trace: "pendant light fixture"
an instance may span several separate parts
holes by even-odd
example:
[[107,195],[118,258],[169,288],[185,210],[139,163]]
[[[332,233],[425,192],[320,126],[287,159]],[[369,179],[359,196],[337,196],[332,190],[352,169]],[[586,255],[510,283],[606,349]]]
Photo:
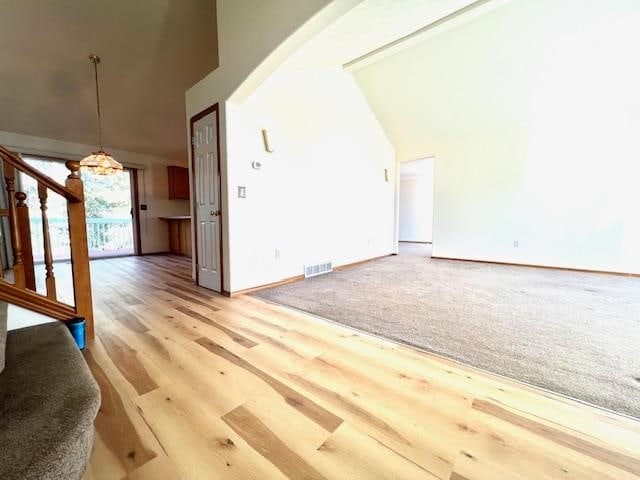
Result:
[[98,131],[98,143],[99,149],[83,159],[80,163],[81,169],[100,175],[111,175],[119,173],[123,170],[123,166],[107,153],[103,150],[102,141],[102,134],[101,111],[99,87],[98,74],[98,64],[101,58],[94,54],[88,57],[94,68],[96,92]]

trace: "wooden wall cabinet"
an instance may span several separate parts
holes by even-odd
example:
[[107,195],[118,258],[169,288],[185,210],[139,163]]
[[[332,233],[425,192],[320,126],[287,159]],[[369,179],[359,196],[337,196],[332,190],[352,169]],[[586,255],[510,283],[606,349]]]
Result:
[[168,174],[168,183],[169,199],[174,199],[189,200],[190,196],[189,183],[189,177],[188,168],[176,166],[167,166]]

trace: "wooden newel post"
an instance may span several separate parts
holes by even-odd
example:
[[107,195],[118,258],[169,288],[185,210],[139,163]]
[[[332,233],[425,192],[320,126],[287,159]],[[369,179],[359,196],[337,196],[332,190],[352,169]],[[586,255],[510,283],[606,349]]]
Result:
[[80,161],[69,161],[65,164],[71,173],[66,179],[65,186],[83,201],[68,201],[68,215],[72,270],[76,311],[79,316],[84,317],[86,324],[86,339],[94,339],[94,325],[88,247],[83,188],[83,184],[79,175]]
[[8,202],[9,218],[13,256],[13,266],[14,282],[17,287],[24,288],[26,286],[20,234],[18,226],[15,198],[15,172],[13,167],[5,162],[4,167],[4,172]]
[[17,223],[21,245],[22,255],[22,260],[24,267],[24,275],[26,288],[36,292],[36,280],[35,276],[33,252],[32,247],[29,214],[29,208],[25,202],[27,195],[23,192],[16,192],[15,197],[18,202],[16,206],[17,219]]

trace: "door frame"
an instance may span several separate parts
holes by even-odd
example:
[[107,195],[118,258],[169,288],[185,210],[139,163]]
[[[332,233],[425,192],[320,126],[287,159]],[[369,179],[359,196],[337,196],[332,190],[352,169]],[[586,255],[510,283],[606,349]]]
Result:
[[197,222],[196,193],[196,179],[194,137],[194,124],[199,120],[216,111],[216,152],[218,159],[217,165],[218,175],[218,184],[220,208],[221,212],[219,226],[219,254],[220,264],[221,294],[226,294],[224,282],[223,233],[223,219],[225,216],[225,205],[223,201],[222,188],[221,158],[220,153],[220,116],[219,103],[215,104],[201,111],[190,118],[190,126],[189,135],[191,157],[190,161],[191,175],[191,183],[192,187],[191,191],[192,209],[192,232],[194,240],[194,246],[193,257],[195,264],[195,282],[199,287],[199,282]]
[[[141,245],[141,229],[139,211],[139,203],[138,168],[134,167],[129,167],[125,164],[122,169],[130,171],[130,188],[132,209],[135,213],[132,217],[132,226],[134,254],[117,255],[95,258],[90,260],[116,258],[130,256],[139,256],[143,255]],[[79,160],[75,155],[63,156],[56,156],[48,154],[40,154],[37,150],[23,149],[16,149],[21,155],[33,157],[33,158],[58,162],[63,164],[69,160]],[[84,182],[83,189],[84,191]]]
[[395,188],[396,187],[394,198],[395,205],[394,206],[395,211],[394,220],[394,246],[396,250],[395,254],[399,253],[399,244],[405,241],[399,239],[400,237],[400,205],[401,183],[401,170],[402,166],[409,163],[429,160],[433,162],[432,193],[432,207],[431,230],[431,242],[414,242],[408,241],[411,243],[423,243],[433,245],[434,241],[435,208],[436,193],[435,188],[436,174],[435,170],[438,163],[436,161],[438,157],[434,154],[433,154],[396,162]]
[[134,230],[134,256],[142,256],[141,237],[141,233],[139,213],[139,203],[138,169],[126,167],[124,168],[130,171],[132,190],[132,218]]

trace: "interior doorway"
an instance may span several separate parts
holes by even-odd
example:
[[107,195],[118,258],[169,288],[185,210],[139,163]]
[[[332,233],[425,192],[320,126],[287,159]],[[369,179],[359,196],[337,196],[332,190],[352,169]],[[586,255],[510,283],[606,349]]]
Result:
[[[87,234],[90,259],[131,255],[137,254],[137,231],[133,208],[136,185],[134,181],[134,171],[126,168],[121,174],[104,176],[82,171],[81,176],[84,188]],[[53,256],[56,261],[70,259],[67,210],[64,199],[56,195],[50,195],[47,202],[49,229]],[[44,253],[42,235],[42,220],[36,182],[31,177],[20,176],[20,187],[27,195],[27,202],[29,209],[34,260],[38,262],[43,261]],[[57,181],[63,184],[69,173],[62,160],[24,155],[24,160]]]
[[434,156],[406,162],[400,163],[399,200],[399,216],[398,239],[400,243],[400,254],[404,250],[406,251],[409,244],[420,246],[425,255],[430,256],[433,239],[434,186]]
[[218,105],[216,104],[191,118],[193,190],[195,247],[195,258],[196,284],[218,292],[223,292],[222,255],[222,241],[221,230],[222,224],[221,187]]

